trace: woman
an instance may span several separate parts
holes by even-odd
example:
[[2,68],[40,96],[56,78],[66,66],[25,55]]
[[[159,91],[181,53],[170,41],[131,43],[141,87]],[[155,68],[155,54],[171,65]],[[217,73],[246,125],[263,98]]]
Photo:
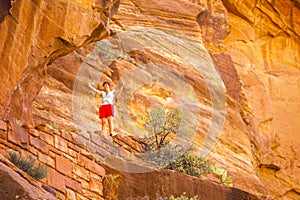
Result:
[[110,90],[110,83],[108,82],[104,82],[103,85],[103,90],[98,90],[89,84],[89,87],[94,91],[98,93],[102,98],[102,103],[99,109],[99,116],[101,120],[102,124],[102,131],[105,132],[107,122],[108,122],[109,128],[109,135],[111,136],[115,136],[114,132],[113,134],[114,127],[113,123],[114,111],[113,101],[114,97],[114,90]]

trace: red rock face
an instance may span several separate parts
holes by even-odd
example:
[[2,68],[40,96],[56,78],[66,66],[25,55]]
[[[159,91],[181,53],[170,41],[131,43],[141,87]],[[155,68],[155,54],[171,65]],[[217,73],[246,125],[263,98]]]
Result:
[[[300,5],[298,1],[209,1],[165,0],[161,1],[123,0],[119,6],[117,1],[100,1],[87,3],[47,2],[29,2],[25,1],[14,1],[8,13],[8,6],[0,7],[8,14],[2,16],[0,40],[0,57],[3,64],[0,69],[1,87],[0,111],[4,113],[3,119],[9,122],[13,134],[1,137],[26,149],[31,142],[38,148],[40,143],[31,140],[26,129],[15,124],[16,120],[25,125],[53,123],[65,128],[74,127],[78,123],[74,118],[74,110],[87,109],[87,113],[81,113],[85,129],[91,126],[98,128],[97,109],[101,99],[92,97],[86,87],[87,82],[95,83],[109,80],[123,95],[116,97],[116,106],[119,112],[127,115],[116,117],[116,129],[122,133],[139,136],[144,129],[144,125],[139,115],[147,113],[152,105],[176,107],[180,102],[180,93],[191,99],[185,108],[189,110],[196,109],[189,117],[191,128],[195,134],[194,143],[200,148],[204,145],[210,128],[214,128],[216,123],[214,116],[216,102],[212,96],[211,87],[217,91],[218,86],[208,84],[207,78],[215,78],[193,70],[191,47],[187,41],[200,45],[211,59],[201,58],[205,66],[214,65],[226,89],[226,115],[223,128],[217,133],[218,141],[209,146],[214,147],[206,157],[222,164],[233,178],[233,186],[263,197],[272,196],[277,199],[299,199],[300,186],[299,167],[299,112],[300,104],[299,65]],[[169,36],[151,42],[141,36],[122,38],[124,54],[105,49],[104,43],[97,49],[98,43],[87,44],[109,36],[112,46],[118,46],[118,40],[111,37],[126,34],[137,26],[145,28],[155,35],[158,29]],[[56,136],[55,144],[59,151],[66,151],[68,144]],[[81,95],[81,100],[88,103],[82,105],[74,104],[74,95],[77,91]],[[83,66],[90,66],[95,71],[89,71],[81,80],[78,74],[82,73]],[[95,179],[90,184],[94,191],[102,195]],[[70,166],[58,171],[51,171],[52,174],[70,173]],[[87,141],[72,137],[80,147],[84,147]],[[110,57],[114,61],[105,63],[104,69],[100,67],[99,62]],[[135,45],[134,40],[151,47],[145,50]],[[175,51],[184,47],[179,41],[185,41],[187,49],[179,52]],[[128,80],[139,87],[130,90]],[[74,170],[80,176],[85,177],[78,166]],[[75,194],[69,190],[65,193],[71,197]],[[121,92],[121,82],[126,86]],[[58,185],[61,191],[67,189]],[[152,47],[156,46],[160,47],[159,51]],[[149,65],[159,65],[156,69]],[[60,158],[52,162],[61,162]],[[133,147],[125,147],[133,151]],[[190,59],[184,60],[185,55]],[[187,87],[180,87],[184,83]],[[171,102],[166,98],[175,100]],[[101,56],[95,56],[95,52]]]
[[[171,193],[176,197],[180,197],[183,193],[187,197],[192,197],[196,196],[200,199],[217,199],[221,200],[232,199],[251,199],[255,200],[259,198],[244,191],[235,188],[229,187],[220,187],[220,185],[214,183],[209,180],[202,180],[195,177],[189,176],[185,176],[184,174],[173,171],[161,169],[145,173],[135,173],[117,172],[113,170],[108,168],[107,171],[108,172],[115,175],[114,181],[109,181],[115,184],[111,186],[114,187],[119,186],[115,189],[120,193],[116,194],[111,193],[112,190],[108,191],[105,194],[106,200],[110,198],[123,200],[128,199],[156,199],[169,197]],[[112,177],[108,177],[104,179],[112,179]],[[118,174],[118,177],[115,176]]]
[[[1,27],[1,59],[3,63],[1,70],[1,103],[1,111],[5,110],[3,118],[8,121],[15,119],[20,119],[23,123],[34,125],[31,115],[32,111],[32,102],[36,97],[44,82],[47,66],[55,59],[72,51],[80,46],[87,44],[94,40],[98,40],[108,35],[106,27],[109,16],[108,15],[113,13],[117,6],[116,2],[99,1],[98,3],[93,2],[84,4],[61,2],[57,3],[51,2],[35,2],[19,1],[11,3],[11,7],[9,11],[10,15],[5,15]],[[3,9],[8,8],[3,3]],[[72,23],[76,20],[78,23]]]

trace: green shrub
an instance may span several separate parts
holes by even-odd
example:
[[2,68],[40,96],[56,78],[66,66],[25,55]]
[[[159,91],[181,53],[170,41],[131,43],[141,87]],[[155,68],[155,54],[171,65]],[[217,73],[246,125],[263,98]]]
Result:
[[15,123],[19,126],[22,127],[23,125],[22,121],[21,121],[17,119],[15,119]]
[[34,167],[35,163],[35,159],[31,157],[29,159],[25,159],[20,156],[18,152],[14,151],[10,151],[8,152],[9,158],[9,160],[22,170],[27,173],[35,179],[38,180],[42,179],[46,177],[47,177],[47,168],[45,165],[41,165],[37,167]]
[[148,164],[153,164],[156,166],[165,167],[176,160],[182,153],[181,154],[179,149],[178,151],[171,143],[168,143],[161,148],[155,151],[148,151],[145,153],[146,157],[146,160],[150,163]]
[[221,183],[228,185],[232,185],[232,177],[228,176],[230,177],[227,176],[227,171],[225,169],[221,168],[219,164],[214,165],[216,166],[212,165],[210,166],[211,172],[217,175],[218,176],[219,176]]
[[176,160],[168,166],[166,167],[169,169],[175,170],[179,172],[194,176],[199,177],[201,177],[201,174],[207,174],[211,173],[211,167],[210,169],[211,162],[210,160],[206,160],[200,157],[192,155],[188,152],[186,152],[183,154]]
[[47,169],[46,165],[40,165],[39,167],[33,168],[33,169],[29,171],[29,175],[31,175],[34,179],[39,180],[44,178],[47,177]]
[[59,129],[59,125],[57,123],[53,122],[51,122],[50,125],[53,129]]
[[195,196],[191,198],[185,196],[185,193],[184,193],[179,197],[174,197],[173,195],[168,199],[171,200],[198,200],[198,196]]

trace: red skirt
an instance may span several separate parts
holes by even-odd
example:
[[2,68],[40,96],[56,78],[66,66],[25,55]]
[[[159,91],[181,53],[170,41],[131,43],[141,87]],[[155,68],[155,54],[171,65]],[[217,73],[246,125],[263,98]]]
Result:
[[111,104],[104,104],[106,105],[101,105],[99,109],[99,117],[102,118],[106,118],[112,116],[114,116],[114,106]]

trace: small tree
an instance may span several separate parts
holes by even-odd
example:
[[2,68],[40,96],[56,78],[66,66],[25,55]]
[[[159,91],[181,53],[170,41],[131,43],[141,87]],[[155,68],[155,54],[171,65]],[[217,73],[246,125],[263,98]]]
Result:
[[158,150],[167,145],[169,142],[167,139],[167,137],[173,134],[175,135],[179,132],[181,120],[182,114],[181,116],[181,111],[177,109],[169,109],[169,110],[161,108],[156,108],[158,109],[152,109],[149,114],[149,116],[144,116],[144,120],[146,124],[151,130],[152,134],[149,137],[145,138],[145,142],[147,145],[147,147],[146,151],[151,151]]

